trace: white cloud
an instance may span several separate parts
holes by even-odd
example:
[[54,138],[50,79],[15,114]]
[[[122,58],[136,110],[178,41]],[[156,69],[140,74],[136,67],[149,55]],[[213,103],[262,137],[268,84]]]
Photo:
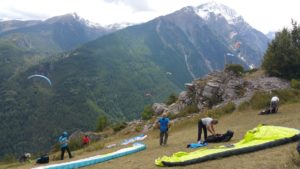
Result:
[[[135,23],[140,22],[145,22],[155,17],[173,12],[187,6],[196,6],[209,0],[84,0],[38,0],[0,0],[0,19],[44,19],[63,14],[76,12],[80,16],[90,20],[104,25],[119,22],[131,22]],[[241,14],[248,23],[257,29],[266,33],[270,30],[277,30],[291,25],[291,18],[292,18],[299,22],[300,21],[298,9],[300,1],[294,0],[279,0],[273,1],[251,0],[214,0],[220,2],[236,10],[240,14]]]
[[138,11],[147,11],[152,9],[150,7],[149,9],[148,1],[146,0],[103,0],[106,2],[110,3],[114,3],[118,4],[123,3],[125,5],[132,7],[133,10]]

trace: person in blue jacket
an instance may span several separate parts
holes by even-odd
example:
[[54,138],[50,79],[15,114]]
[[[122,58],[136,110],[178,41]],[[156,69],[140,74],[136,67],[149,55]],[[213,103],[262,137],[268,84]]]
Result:
[[68,133],[67,132],[63,132],[63,134],[59,137],[59,141],[61,149],[61,160],[65,159],[64,158],[65,149],[66,150],[67,150],[69,157],[70,158],[72,158],[72,154],[71,153],[68,145],[69,143],[68,137]]
[[162,117],[160,118],[158,122],[160,130],[160,145],[163,146],[161,145],[165,145],[167,144],[168,136],[168,130],[170,126],[169,118],[167,118],[167,113],[163,113]]

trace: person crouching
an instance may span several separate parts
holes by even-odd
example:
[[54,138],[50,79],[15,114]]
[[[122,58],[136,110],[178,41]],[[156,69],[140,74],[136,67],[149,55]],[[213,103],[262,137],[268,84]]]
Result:
[[19,162],[22,163],[28,161],[30,161],[31,154],[30,153],[26,153],[20,156],[22,157],[19,158]]

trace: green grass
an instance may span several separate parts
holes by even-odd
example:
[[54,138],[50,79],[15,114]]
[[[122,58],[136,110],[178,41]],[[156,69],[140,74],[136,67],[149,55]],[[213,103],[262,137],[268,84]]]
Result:
[[255,110],[262,109],[263,109],[269,106],[272,96],[278,96],[280,100],[280,104],[295,103],[299,102],[300,100],[300,90],[294,89],[283,89],[279,90],[274,90],[270,92],[260,91],[256,92],[250,100],[242,103],[239,105],[238,110],[242,111],[250,108]]
[[[195,114],[183,120],[176,121],[170,128],[168,145],[164,147],[159,146],[159,130],[156,129],[148,133],[148,137],[144,142],[147,146],[146,150],[130,155],[115,159],[92,166],[85,167],[89,169],[100,169],[98,168],[112,169],[119,168],[126,169],[137,168],[158,169],[161,167],[157,167],[153,164],[155,159],[164,155],[170,155],[179,151],[194,151],[194,149],[187,149],[186,145],[192,142],[195,142],[197,138],[197,123],[199,118],[205,116],[205,112],[200,114]],[[266,124],[289,127],[300,129],[300,103],[287,103],[279,106],[279,113],[270,115],[257,115],[257,110],[248,109],[241,111],[237,110],[231,113],[232,108],[231,103],[222,108],[221,115],[218,116],[219,122],[215,129],[219,133],[224,133],[229,129],[234,131],[234,136],[230,142],[231,143],[235,143],[242,139],[245,133],[259,124]],[[261,168],[288,169],[299,168],[299,156],[296,152],[296,143],[292,143],[285,145],[251,153],[223,158],[183,167],[176,167],[176,169],[186,168],[187,169],[206,169],[219,168],[226,169],[239,168],[248,169]],[[122,139],[129,138],[137,134],[127,135],[120,133],[103,141],[94,143],[86,148],[71,152],[76,156],[71,160],[76,160],[96,155],[110,153],[124,147],[117,147],[109,149],[103,149],[104,146],[114,143],[120,143]],[[27,169],[33,167],[33,164],[29,164],[19,165],[15,163],[9,165],[0,165],[1,168]],[[70,161],[67,157],[63,162]],[[208,146],[215,146],[219,144],[211,144]],[[51,160],[51,164],[58,162]],[[53,159],[54,154],[50,155]],[[59,155],[58,151],[55,156]]]
[[232,113],[235,109],[235,104],[232,102],[230,102],[225,105],[217,108],[211,109],[207,111],[204,112],[205,116],[216,118],[218,118],[226,114]]

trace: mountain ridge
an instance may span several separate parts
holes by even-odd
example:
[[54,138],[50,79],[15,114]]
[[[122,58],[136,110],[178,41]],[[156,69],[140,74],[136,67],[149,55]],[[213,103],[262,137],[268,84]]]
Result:
[[[4,126],[0,127],[1,133],[8,135],[20,134],[20,136],[10,141],[6,147],[2,147],[2,153],[12,150],[18,152],[27,150],[42,151],[56,141],[55,136],[66,130],[72,131],[78,128],[85,130],[94,129],[98,116],[106,116],[112,120],[124,121],[139,118],[144,106],[158,101],[162,101],[173,92],[177,92],[184,88],[184,84],[203,76],[212,71],[222,69],[230,62],[243,65],[247,68],[253,64],[257,65],[262,56],[263,50],[266,45],[266,37],[262,36],[257,32],[243,23],[237,27],[230,25],[223,17],[215,16],[206,21],[194,12],[181,9],[171,14],[159,17],[143,24],[134,25],[87,42],[75,48],[74,39],[78,42],[83,42],[87,36],[80,38],[75,35],[86,31],[79,21],[74,25],[69,23],[73,16],[67,16],[65,21],[56,23],[52,20],[53,24],[44,24],[43,26],[57,33],[49,39],[47,43],[58,42],[55,49],[48,49],[50,45],[40,46],[41,52],[53,52],[55,55],[10,77],[8,81],[2,84],[0,94],[7,99],[0,101],[2,114],[9,123]],[[44,74],[51,79],[53,86],[46,85],[40,80],[30,80],[26,79],[30,74]],[[17,36],[26,42],[25,45],[34,46],[30,38]],[[38,26],[33,29],[28,28],[24,30],[34,34]],[[23,130],[19,130],[26,124],[31,126]],[[11,133],[7,133],[14,125],[16,129]],[[70,50],[64,53],[55,53],[63,50]],[[44,132],[37,129],[48,127]],[[254,42],[246,40],[253,36]],[[38,137],[27,137],[34,133]],[[43,144],[35,145],[37,141],[43,142]],[[46,36],[44,31],[40,31],[42,35]]]

